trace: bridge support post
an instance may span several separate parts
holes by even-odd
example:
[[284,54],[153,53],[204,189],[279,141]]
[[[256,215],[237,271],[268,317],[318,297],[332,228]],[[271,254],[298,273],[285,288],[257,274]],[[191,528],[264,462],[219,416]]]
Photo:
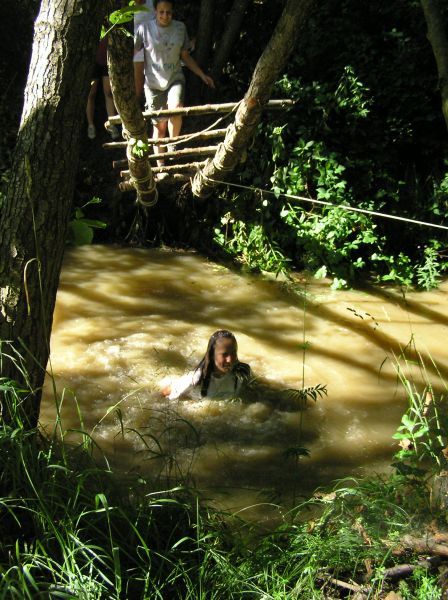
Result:
[[148,138],[145,121],[136,96],[132,61],[133,51],[132,40],[118,29],[113,29],[109,35],[108,44],[108,65],[114,101],[122,122],[123,136],[127,143],[126,155],[129,163],[130,181],[137,193],[137,201],[144,206],[150,207],[156,204],[158,197],[156,186],[151,167],[148,159],[149,151]]

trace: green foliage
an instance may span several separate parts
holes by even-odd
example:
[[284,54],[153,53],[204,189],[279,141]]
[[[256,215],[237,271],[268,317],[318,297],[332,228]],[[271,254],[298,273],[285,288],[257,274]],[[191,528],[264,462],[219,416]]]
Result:
[[133,21],[135,13],[142,12],[149,12],[149,9],[144,5],[137,5],[131,0],[128,5],[111,13],[108,18],[110,23],[115,26],[125,24]]
[[77,246],[91,244],[94,236],[94,229],[104,229],[108,225],[104,222],[99,220],[86,218],[84,209],[88,206],[98,204],[102,202],[101,198],[93,197],[93,198],[80,207],[75,208],[73,217],[69,222],[69,233],[67,242]]
[[115,477],[108,468],[99,466],[85,450],[93,444],[68,447],[55,434],[65,436],[58,422],[52,437],[43,439],[36,431],[27,429],[26,420],[21,413],[26,390],[19,389],[13,381],[1,380],[3,414],[10,417],[0,423],[0,436],[3,464],[0,480],[0,508],[2,512],[2,532],[0,544],[0,597],[5,598],[57,597],[98,598],[145,597],[149,598],[184,597],[185,583],[180,574],[196,567],[196,528],[190,520],[195,513],[196,499],[185,489],[180,488],[164,490],[155,488],[142,478]]
[[221,224],[228,229],[228,225],[231,224],[232,230],[232,236],[228,237],[221,229],[215,227],[215,232],[214,241],[220,245],[227,253],[238,258],[239,261],[253,270],[272,272],[276,274],[288,272],[288,265],[289,259],[283,255],[277,243],[268,236],[262,224],[252,224],[246,225],[245,221],[235,219],[228,212],[221,220]]
[[436,247],[440,248],[441,247],[440,243],[434,240],[434,246],[429,246],[424,249],[423,263],[417,266],[417,282],[420,288],[428,290],[437,286],[441,279],[440,274],[441,270],[440,257]]
[[[131,0],[128,5],[109,14],[108,19],[112,26],[107,29],[103,26],[101,32],[101,39],[110,33],[111,30],[119,26],[124,25],[133,21],[135,13],[144,11],[148,13],[148,8],[144,5],[136,5],[134,1]],[[132,34],[124,27],[120,30],[127,36],[132,38]]]
[[[263,240],[264,249],[272,242],[283,266],[310,269],[319,276],[331,277],[335,288],[350,285],[358,278],[373,276],[379,281],[411,285],[426,289],[436,286],[441,276],[447,271],[446,232],[336,208],[340,205],[412,219],[445,224],[448,216],[448,176],[446,154],[446,130],[441,115],[433,57],[426,39],[420,5],[399,2],[373,10],[373,6],[362,7],[350,0],[330,1],[317,7],[284,74],[276,84],[277,96],[293,98],[297,103],[288,114],[261,125],[241,175],[242,182],[248,186],[272,189],[279,202],[270,201],[265,193],[241,194],[239,209],[230,210],[233,221],[215,238],[234,257],[259,269],[259,262],[245,246],[250,231]],[[274,260],[263,268],[276,272]],[[284,194],[299,196],[304,199],[285,198]],[[226,204],[221,215],[226,215],[230,206]],[[306,202],[315,198],[319,203]]]
[[149,149],[149,145],[141,140],[133,140],[132,137],[130,141],[129,139],[129,143],[135,142],[132,146],[132,153],[136,156],[140,158],[142,158],[147,154],[148,154]]
[[[448,443],[448,428],[445,423],[445,419],[440,415],[440,408],[444,396],[438,398],[430,384],[419,392],[412,382],[400,375],[402,382],[407,394],[409,406],[402,418],[401,423],[393,437],[400,442],[401,449],[394,457],[399,461],[393,464],[400,473],[407,475],[424,476],[431,470],[439,472],[446,468],[446,459],[443,452]],[[426,465],[422,469],[422,463]]]
[[283,392],[287,398],[293,400],[299,408],[303,409],[306,408],[308,400],[317,401],[317,399],[327,395],[327,390],[326,385],[318,384],[316,386],[299,389],[288,389]]
[[403,599],[404,600],[440,600],[441,596],[441,591],[437,576],[429,574],[424,569],[416,569],[411,576],[411,583],[404,581],[399,581],[399,591]]

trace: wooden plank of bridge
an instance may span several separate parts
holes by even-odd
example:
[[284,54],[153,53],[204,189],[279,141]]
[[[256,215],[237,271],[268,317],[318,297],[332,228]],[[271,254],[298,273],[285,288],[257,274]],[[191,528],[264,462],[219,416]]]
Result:
[[[163,173],[167,173],[172,174],[177,172],[194,171],[202,167],[205,163],[205,161],[194,161],[196,162],[173,165],[166,165],[154,167],[153,166],[152,170],[154,174]],[[129,177],[130,173],[128,169],[120,171],[120,176],[125,178]]]
[[[154,139],[156,138],[149,138],[147,143],[154,145],[160,145],[171,144],[184,141],[198,140],[201,141],[211,139],[215,139],[220,137],[224,137],[227,130],[227,128],[222,128],[213,130],[195,133],[184,134],[178,136]],[[103,144],[103,148],[112,150],[120,148],[126,148],[128,142],[122,141],[118,142],[109,142]]]
[[[167,109],[156,111],[146,111],[142,113],[145,120],[157,117],[184,116],[195,116],[211,114],[230,113],[239,106],[240,102],[229,102],[231,103],[211,104],[197,106],[181,107],[174,109]],[[294,101],[287,99],[280,99],[276,100],[270,100],[266,105],[265,110],[283,110],[283,109],[294,106]],[[109,117],[109,122],[116,125],[121,123],[121,119],[119,115]]]
[[[169,151],[157,154],[152,154],[148,156],[148,160],[162,160],[182,157],[193,156],[210,156],[215,154],[217,146],[206,146],[208,147],[189,148],[173,151]],[[112,164],[114,169],[121,169],[129,164],[128,163],[127,159],[114,161]],[[180,163],[179,166],[183,166]]]
[[[174,163],[174,160],[195,156],[201,157],[214,155],[220,146],[214,145],[207,146],[189,147],[172,150],[157,154],[150,154],[147,158],[152,161],[159,160],[170,160],[170,164],[156,167],[152,167],[152,172],[156,174],[165,173],[176,181],[184,181],[189,180],[189,176],[205,165],[205,161],[198,161],[186,163]],[[190,116],[190,117],[217,114],[223,115],[214,125],[228,117],[236,111],[241,102],[229,102],[231,103],[209,104],[200,106],[180,107],[175,109],[143,112],[143,116],[146,122],[155,117]],[[155,146],[179,145],[199,141],[206,141],[225,137],[228,128],[216,128],[181,135],[174,137],[167,137],[158,139],[148,138],[148,144]],[[294,101],[286,99],[270,100],[264,110],[283,110],[294,105]],[[125,169],[120,171],[120,175],[126,180],[119,185],[121,191],[130,191],[133,185],[129,179],[129,170]],[[103,147],[108,150],[126,149],[127,141],[106,142]],[[122,169],[128,166],[127,159],[113,161],[113,169]],[[110,124],[121,124],[120,116],[109,117]]]

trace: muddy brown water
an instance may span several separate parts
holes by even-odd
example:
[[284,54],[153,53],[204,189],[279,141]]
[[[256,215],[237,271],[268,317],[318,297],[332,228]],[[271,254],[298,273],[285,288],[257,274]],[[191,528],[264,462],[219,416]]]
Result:
[[[92,245],[67,252],[58,293],[51,343],[51,362],[64,432],[71,430],[66,439],[77,440],[81,428],[90,434],[111,466],[156,477],[163,487],[186,478],[221,507],[268,519],[270,501],[285,506],[334,480],[387,469],[397,444],[391,439],[407,403],[398,373],[402,371],[422,390],[425,379],[440,387],[448,378],[448,318],[446,313],[448,281],[435,291],[420,293],[377,287],[364,291],[331,291],[328,282],[297,275],[295,289],[269,277],[243,275],[191,253],[181,251],[128,249]],[[263,379],[264,386],[250,402],[166,400],[159,393],[159,382],[169,376],[178,376],[196,365],[203,354],[210,334],[221,327],[234,331],[239,345],[239,359],[250,364],[255,375]],[[310,400],[305,411],[295,410],[280,389],[311,387],[325,384],[328,394],[315,402]],[[55,428],[56,402],[51,379],[47,378],[40,418],[48,432]],[[425,365],[424,371],[403,358],[416,359],[410,348],[416,347]],[[305,446],[311,455],[296,460],[291,449]]]

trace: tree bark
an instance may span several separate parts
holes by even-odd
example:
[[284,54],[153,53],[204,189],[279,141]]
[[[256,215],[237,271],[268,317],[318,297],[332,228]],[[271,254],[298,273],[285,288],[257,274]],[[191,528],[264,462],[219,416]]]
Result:
[[[127,141],[126,153],[132,182],[137,192],[137,201],[144,206],[150,207],[156,204],[158,196],[154,178],[148,158],[149,151],[147,129],[135,92],[135,88],[132,59],[133,55],[133,41],[120,29],[113,29],[109,35],[108,44],[108,61],[110,80],[115,104],[123,126],[123,135]],[[139,149],[139,141],[142,144]],[[108,120],[113,123],[113,119]]]
[[[24,401],[29,426],[34,427],[38,420],[42,387],[49,355],[52,318],[64,249],[78,162],[80,131],[84,115],[95,52],[99,39],[100,25],[105,13],[105,0],[42,0],[40,11],[35,23],[33,48],[20,127],[13,159],[13,165],[4,203],[0,225],[0,299],[1,375],[31,390]],[[9,417],[4,395],[2,403],[3,419]]]
[[445,25],[445,21],[438,0],[420,0],[423,10],[428,30],[428,38],[431,44],[437,66],[442,105],[442,110],[446,125],[448,129],[448,40]]
[[249,3],[249,0],[234,0],[232,7],[227,20],[226,28],[214,55],[211,71],[212,76],[216,79],[227,61],[236,41],[236,39],[240,31],[241,25]]
[[274,84],[285,64],[293,48],[298,35],[305,24],[315,0],[287,0],[286,4],[275,30],[269,42],[257,64],[247,93],[236,114],[234,123],[229,127],[223,143],[219,146],[215,157],[207,162],[203,170],[196,174],[192,183],[193,194],[199,197],[208,197],[220,181],[225,179],[236,166],[255,133],[255,129],[259,122],[263,108],[267,103]]
[[[205,72],[207,70],[212,47],[212,42],[214,31],[215,0],[201,0],[198,28],[194,56],[196,61]],[[189,102],[193,104],[200,104],[202,100],[201,90],[204,85],[200,79],[195,76],[189,77]]]
[[203,68],[207,66],[211,50],[214,28],[215,0],[202,0],[201,2],[199,20],[196,44],[195,53],[195,59],[201,66]]

